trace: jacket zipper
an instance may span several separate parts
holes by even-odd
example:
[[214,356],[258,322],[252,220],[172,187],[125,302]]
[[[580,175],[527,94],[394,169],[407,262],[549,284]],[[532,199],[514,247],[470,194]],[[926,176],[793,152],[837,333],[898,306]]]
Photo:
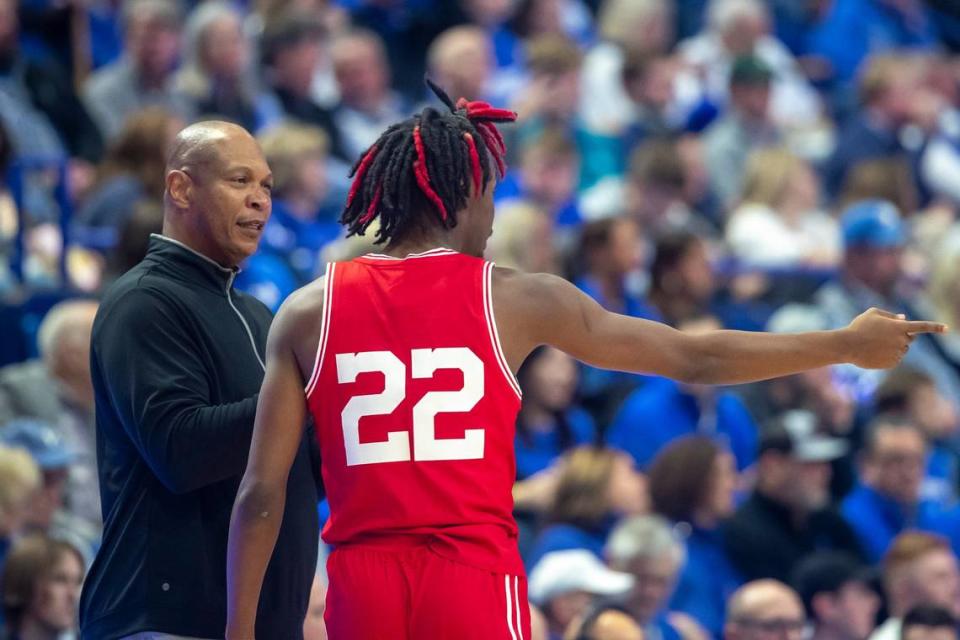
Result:
[[229,276],[226,288],[226,294],[229,304],[242,323],[250,340],[253,351],[262,369],[265,371],[265,364],[257,350],[255,340],[249,325],[244,317],[235,306],[231,296],[231,292],[232,284],[236,276],[236,272],[231,272]]

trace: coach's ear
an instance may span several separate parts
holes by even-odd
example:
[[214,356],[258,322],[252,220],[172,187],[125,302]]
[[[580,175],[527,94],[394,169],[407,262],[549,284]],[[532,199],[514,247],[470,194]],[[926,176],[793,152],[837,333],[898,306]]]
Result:
[[188,209],[192,200],[194,184],[192,178],[184,171],[175,169],[168,172],[165,182],[166,188],[166,192],[165,196],[168,202],[178,209]]

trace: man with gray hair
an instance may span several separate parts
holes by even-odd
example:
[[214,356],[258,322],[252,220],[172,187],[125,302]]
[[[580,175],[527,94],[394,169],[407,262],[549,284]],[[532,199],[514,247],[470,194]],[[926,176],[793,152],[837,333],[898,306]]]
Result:
[[155,105],[164,107],[186,120],[192,115],[188,100],[173,90],[173,76],[180,53],[180,35],[182,20],[178,4],[172,0],[131,0],[124,3],[123,16],[125,39],[125,51],[121,58],[97,71],[88,79],[84,88],[84,100],[91,115],[104,137],[110,139],[117,135],[130,115],[148,106]]
[[668,620],[665,608],[673,591],[679,571],[686,560],[686,550],[682,541],[678,539],[668,521],[658,516],[646,515],[631,518],[622,522],[612,531],[605,548],[605,554],[610,568],[634,575],[634,586],[625,601],[625,607],[644,629],[644,637],[650,640],[667,640],[680,637],[680,633]]

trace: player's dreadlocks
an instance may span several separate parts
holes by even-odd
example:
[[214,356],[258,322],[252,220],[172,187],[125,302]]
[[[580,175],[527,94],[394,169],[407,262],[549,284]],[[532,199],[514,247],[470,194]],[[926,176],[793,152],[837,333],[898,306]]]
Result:
[[351,173],[353,180],[341,219],[350,235],[362,235],[371,222],[379,216],[380,225],[375,237],[377,244],[394,242],[414,230],[426,228],[433,221],[449,229],[456,225],[455,213],[465,207],[472,183],[478,193],[486,188],[492,170],[491,159],[501,179],[505,171],[505,145],[495,123],[515,121],[517,114],[508,110],[495,108],[485,102],[469,102],[462,98],[455,104],[443,90],[428,80],[429,87],[449,109],[449,113],[443,113],[431,107],[425,108],[421,113],[389,127],[355,164]]

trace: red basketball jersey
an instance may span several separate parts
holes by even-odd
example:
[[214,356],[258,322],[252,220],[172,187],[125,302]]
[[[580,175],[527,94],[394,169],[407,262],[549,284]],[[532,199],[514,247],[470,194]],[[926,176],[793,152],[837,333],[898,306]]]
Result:
[[331,511],[322,539],[334,545],[363,542],[408,544],[422,538],[444,557],[492,571],[523,574],[516,543],[517,529],[512,514],[512,486],[515,478],[514,441],[515,420],[520,404],[520,390],[500,347],[490,296],[493,263],[445,249],[437,249],[399,259],[379,254],[328,265],[321,335],[313,373],[305,391],[320,445],[323,477]]

